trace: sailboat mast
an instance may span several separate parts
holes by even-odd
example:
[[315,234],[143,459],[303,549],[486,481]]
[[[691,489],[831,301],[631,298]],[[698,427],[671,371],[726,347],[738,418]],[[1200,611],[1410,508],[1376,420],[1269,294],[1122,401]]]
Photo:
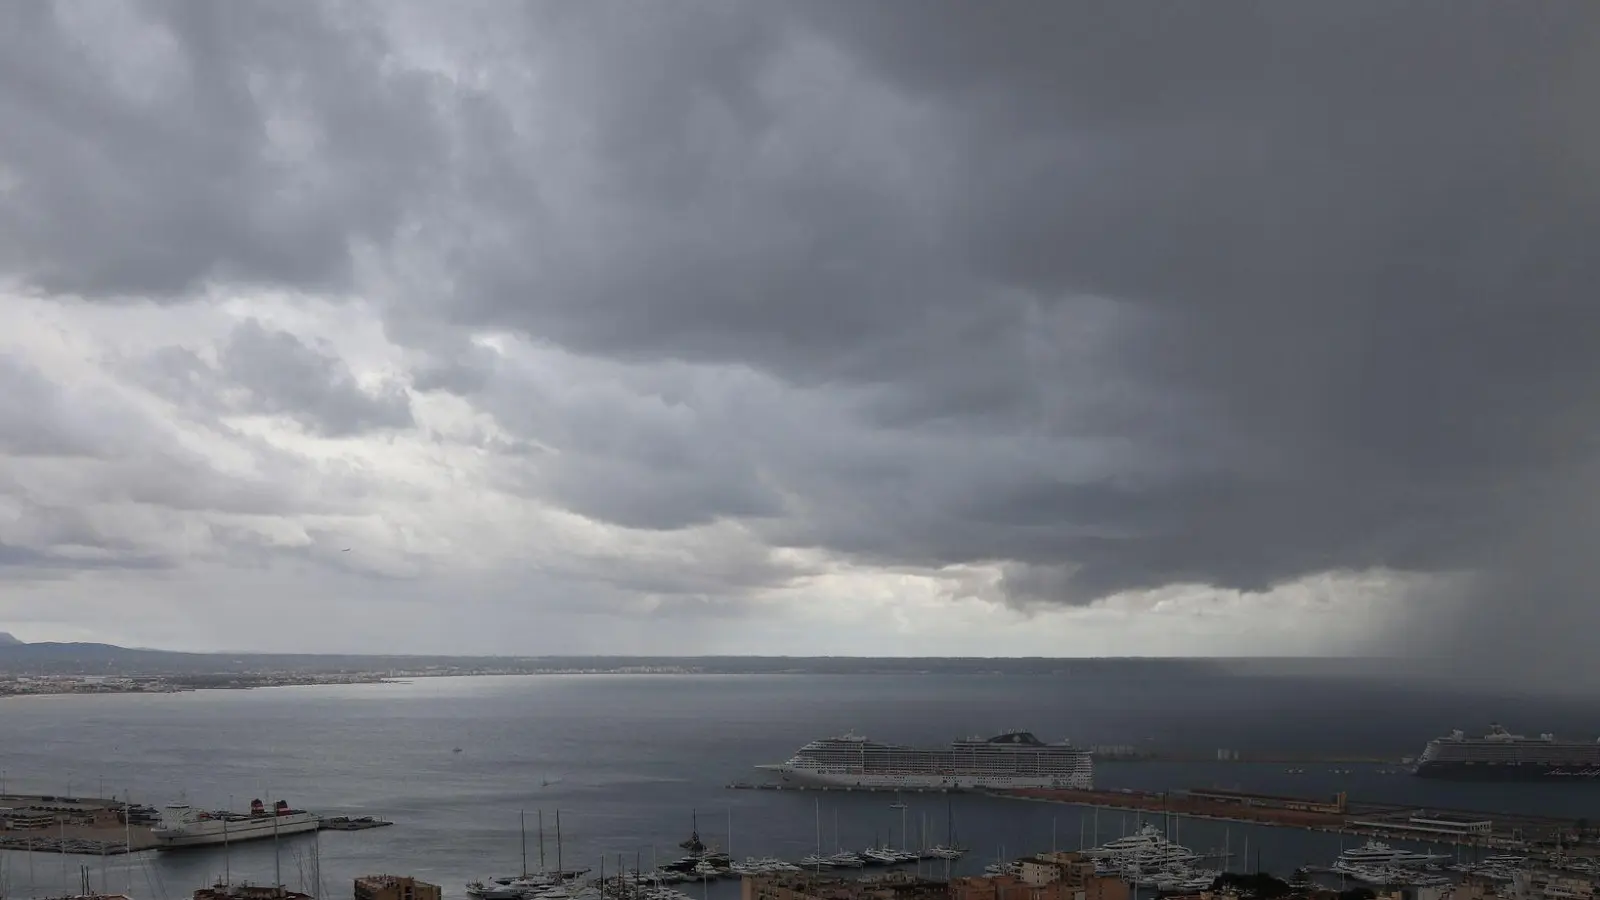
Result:
[[[275,804],[272,810],[273,822],[274,861],[275,869],[275,879],[274,886],[276,890],[282,890],[281,865],[278,840],[279,834],[277,809]],[[268,794],[270,798],[270,792]]]
[[538,822],[539,856],[541,874],[546,873],[545,845],[542,818],[542,808],[537,812]]
[[816,850],[815,855],[815,868],[820,874],[821,860],[821,837],[820,798],[816,798],[815,803]]
[[125,853],[123,858],[126,888],[124,893],[131,897],[132,893],[132,868],[130,863],[132,851],[131,846],[131,793],[125,790],[124,811],[125,839]]
[[526,836],[525,810],[519,810],[519,817],[522,866],[521,871],[524,877],[528,874]]
[[556,849],[557,861],[557,875],[558,879],[564,879],[564,874],[562,870],[562,837],[559,808],[555,814],[555,820],[557,847]]

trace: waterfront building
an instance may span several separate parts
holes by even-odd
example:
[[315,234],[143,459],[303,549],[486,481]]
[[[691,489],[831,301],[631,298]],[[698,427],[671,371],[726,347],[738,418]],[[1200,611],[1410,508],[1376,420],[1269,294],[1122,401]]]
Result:
[[1385,830],[1392,832],[1414,832],[1426,839],[1430,837],[1440,837],[1454,839],[1487,839],[1493,836],[1493,820],[1481,817],[1422,812],[1411,816],[1405,822],[1389,819],[1359,819],[1352,822],[1353,826]]
[[10,830],[31,830],[46,829],[56,825],[58,818],[56,814],[35,809],[31,808],[18,808],[0,809],[0,827]]
[[[1076,852],[1056,852],[1040,854],[1018,860],[1019,876],[1027,883],[1038,886],[1059,882],[1081,889],[1098,877],[1095,862]],[[1111,879],[1120,883],[1120,879]]]
[[1115,876],[1097,874],[1095,862],[1074,852],[1040,854],[1018,860],[1018,875],[959,878],[950,883],[950,900],[1131,900],[1130,888],[1124,880]]
[[1515,900],[1595,900],[1600,897],[1600,884],[1595,877],[1568,871],[1525,870],[1515,873],[1511,893]]
[[805,873],[779,872],[743,877],[741,884],[741,900],[950,900],[946,883],[902,874],[856,879],[842,879]]
[[441,900],[442,891],[440,886],[420,881],[410,876],[397,876],[384,874],[363,876],[354,880],[354,900]]
[[969,877],[953,879],[948,886],[949,900],[1130,900],[1131,894],[1127,883],[1116,877],[1094,876],[1077,885],[1063,880],[1034,885],[1019,875],[997,875],[999,876]]

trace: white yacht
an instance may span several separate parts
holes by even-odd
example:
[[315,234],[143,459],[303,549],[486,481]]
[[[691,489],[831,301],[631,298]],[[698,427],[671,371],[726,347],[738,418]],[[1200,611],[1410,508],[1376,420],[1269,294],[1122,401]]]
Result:
[[1126,856],[1158,849],[1166,843],[1164,836],[1160,830],[1151,825],[1145,825],[1133,834],[1113,840],[1098,847],[1082,851],[1084,857],[1094,859],[1112,858]]
[[1134,834],[1082,852],[1085,857],[1096,860],[1097,864],[1109,870],[1121,872],[1152,873],[1185,868],[1201,858],[1188,848],[1168,840],[1162,832],[1152,825],[1146,825]]
[[1341,854],[1336,862],[1336,866],[1341,863],[1356,866],[1423,866],[1439,862],[1447,858],[1441,855],[1417,853],[1392,846],[1376,840],[1369,840],[1363,846],[1346,850]]

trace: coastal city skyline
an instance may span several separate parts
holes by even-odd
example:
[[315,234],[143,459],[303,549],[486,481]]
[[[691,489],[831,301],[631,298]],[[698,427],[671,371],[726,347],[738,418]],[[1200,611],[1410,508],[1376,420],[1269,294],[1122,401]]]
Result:
[[1535,685],[1600,672],[1583,641],[1596,625],[1594,402],[1600,359],[1589,236],[1600,209],[1589,110],[1594,6],[1426,3],[1021,4],[996,17],[965,3],[823,3],[683,2],[616,15],[593,3],[20,4],[1,28],[0,251],[0,628],[29,641],[91,641],[172,649],[348,652],[1163,656],[1423,655]]

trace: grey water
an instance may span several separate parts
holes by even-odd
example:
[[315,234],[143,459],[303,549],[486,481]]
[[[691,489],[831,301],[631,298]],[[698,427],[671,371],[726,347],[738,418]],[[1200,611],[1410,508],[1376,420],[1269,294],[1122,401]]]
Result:
[[[810,739],[850,731],[905,743],[934,745],[971,734],[1026,727],[1045,739],[1190,751],[1321,752],[1394,757],[1416,753],[1427,739],[1457,727],[1476,732],[1494,719],[1525,731],[1600,732],[1592,706],[1547,698],[1502,696],[1375,678],[1267,674],[1130,662],[1046,675],[555,675],[421,679],[406,683],[162,694],[31,697],[0,701],[0,768],[11,792],[121,796],[158,806],[182,800],[203,807],[240,809],[257,796],[324,813],[392,818],[394,827],[179,852],[105,858],[0,852],[0,895],[28,898],[75,892],[85,865],[93,886],[146,898],[183,898],[227,872],[235,882],[271,883],[277,871],[287,886],[322,896],[349,896],[351,878],[368,873],[415,874],[460,898],[466,880],[521,871],[519,811],[527,810],[529,868],[539,868],[536,823],[544,821],[546,863],[555,866],[554,815],[560,810],[563,865],[608,869],[675,859],[692,826],[734,855],[798,858],[815,849],[943,841],[951,828],[972,851],[951,871],[971,875],[999,856],[1102,842],[1139,826],[1135,815],[967,795],[907,795],[905,816],[882,794],[729,790],[730,780],[759,780],[756,764],[781,761]],[[1269,764],[1135,762],[1098,765],[1097,787],[1163,789],[1216,786],[1307,795],[1346,790],[1357,799],[1600,818],[1600,786],[1439,783],[1415,779],[1379,765],[1308,766],[1303,776]],[[1301,864],[1328,864],[1341,847],[1340,835],[1180,820],[1182,843],[1198,848],[1250,849],[1251,863],[1283,874]],[[689,891],[724,900],[738,887],[723,883]]]

